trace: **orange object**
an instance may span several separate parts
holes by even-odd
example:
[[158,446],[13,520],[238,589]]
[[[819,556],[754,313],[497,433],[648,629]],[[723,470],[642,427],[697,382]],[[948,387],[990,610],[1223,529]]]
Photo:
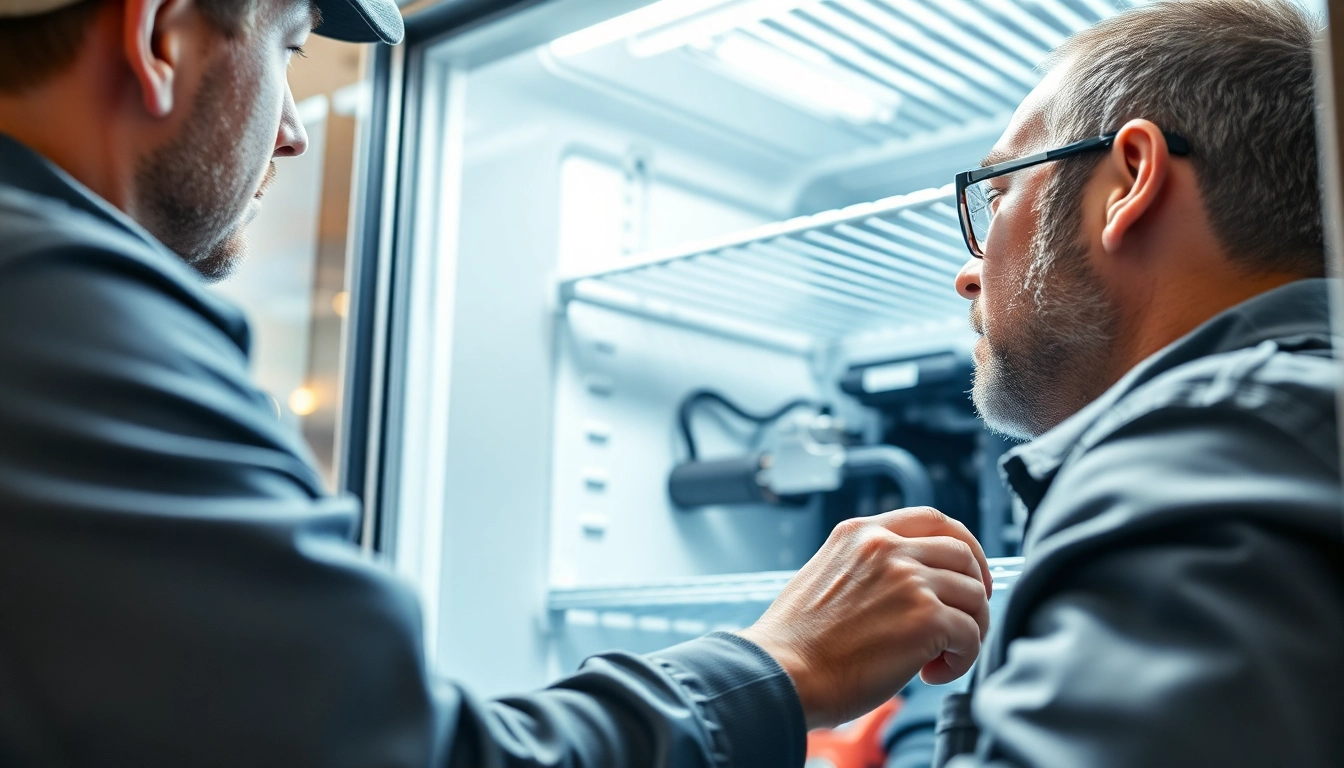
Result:
[[901,706],[901,699],[897,697],[890,700],[868,714],[834,729],[817,729],[808,734],[806,768],[882,768],[886,758],[881,741],[882,731]]

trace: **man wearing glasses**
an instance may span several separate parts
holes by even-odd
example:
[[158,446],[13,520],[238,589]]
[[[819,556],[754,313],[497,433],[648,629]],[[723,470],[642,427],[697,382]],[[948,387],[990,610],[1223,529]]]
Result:
[[1067,41],[1053,56],[1046,80],[1025,100],[984,165],[955,179],[963,231],[972,256],[955,281],[976,332],[974,402],[990,427],[1030,442],[1010,452],[1001,469],[1028,517],[1024,548],[1028,565],[983,652],[971,695],[945,702],[941,761],[950,752],[970,752],[953,765],[1126,766],[1344,766],[1340,697],[1344,692],[1344,556],[1335,401],[1340,373],[1332,357],[1314,136],[1313,23],[1288,3],[1189,0],[1154,4],[1113,18]]

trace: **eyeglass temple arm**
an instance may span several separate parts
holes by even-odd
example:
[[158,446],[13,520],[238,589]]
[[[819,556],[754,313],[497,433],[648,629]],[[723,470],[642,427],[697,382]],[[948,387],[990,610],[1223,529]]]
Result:
[[[1115,139],[1118,135],[1118,131],[1076,142],[1054,150],[1050,150],[1044,153],[1047,160],[1053,160],[1096,149],[1107,148],[1113,145]],[[1190,152],[1189,142],[1183,137],[1163,130],[1162,134],[1166,142],[1169,153],[1178,156],[1188,156]]]

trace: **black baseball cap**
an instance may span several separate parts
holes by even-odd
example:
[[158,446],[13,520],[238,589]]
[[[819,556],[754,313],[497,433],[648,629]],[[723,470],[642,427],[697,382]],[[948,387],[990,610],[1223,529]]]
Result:
[[[356,43],[382,42],[390,44],[400,43],[404,36],[404,26],[400,11],[394,0],[312,0],[322,14],[322,22],[313,32],[326,37]],[[19,17],[40,15],[72,5],[80,0],[0,0],[0,17]]]
[[379,42],[394,44],[400,43],[404,36],[404,25],[400,11],[393,0],[313,0],[322,13],[322,21],[314,31],[315,34],[339,40],[358,43]]

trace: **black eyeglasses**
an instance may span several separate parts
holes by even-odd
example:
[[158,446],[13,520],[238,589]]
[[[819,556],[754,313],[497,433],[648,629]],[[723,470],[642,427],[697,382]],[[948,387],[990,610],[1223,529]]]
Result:
[[[998,192],[984,183],[988,180],[1030,167],[1096,150],[1107,149],[1112,145],[1118,132],[1107,134],[1079,141],[1061,147],[957,174],[955,184],[960,222],[965,242],[973,258],[984,258],[982,243],[987,239],[995,210],[993,202]],[[1190,150],[1188,142],[1180,136],[1164,132],[1169,152],[1177,156],[1187,156]]]

